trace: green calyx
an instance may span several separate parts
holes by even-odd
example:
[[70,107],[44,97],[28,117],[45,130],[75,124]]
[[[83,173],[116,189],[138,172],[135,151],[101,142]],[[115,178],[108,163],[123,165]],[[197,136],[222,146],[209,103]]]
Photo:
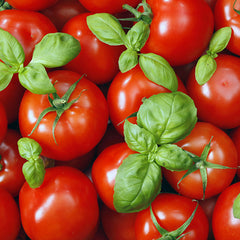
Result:
[[4,0],[0,0],[0,11],[9,10],[7,9],[12,9],[12,7],[9,3]]

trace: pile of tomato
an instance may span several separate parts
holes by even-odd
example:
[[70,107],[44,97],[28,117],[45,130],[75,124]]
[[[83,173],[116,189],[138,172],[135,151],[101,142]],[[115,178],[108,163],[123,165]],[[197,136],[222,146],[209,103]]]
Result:
[[0,240],[145,240],[168,239],[201,240],[238,240],[240,235],[240,173],[239,169],[240,154],[240,0],[72,0],[9,0],[0,2],[0,223]]

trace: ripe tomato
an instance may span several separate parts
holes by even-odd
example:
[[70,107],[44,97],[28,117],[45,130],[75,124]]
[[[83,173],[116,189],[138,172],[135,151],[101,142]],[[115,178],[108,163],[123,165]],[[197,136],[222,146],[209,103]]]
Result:
[[[205,194],[205,199],[217,195],[230,185],[236,173],[237,167],[237,151],[235,146],[233,142],[229,136],[223,131],[219,128],[210,123],[202,122],[198,122],[195,126],[191,133],[184,139],[176,143],[180,147],[198,156],[200,156],[204,148],[210,141],[211,137],[213,137],[210,146],[210,150],[207,157],[207,162],[209,162],[229,167],[232,169],[222,169],[206,168],[207,172],[207,184]],[[163,168],[163,174],[166,179],[169,183],[176,191],[185,196],[196,199],[203,199],[203,191],[202,180],[199,169],[191,173],[178,184],[179,180],[183,177],[186,171],[170,171]]]
[[4,105],[3,106],[2,102],[0,102],[0,127],[1,125],[0,130],[0,143],[2,142],[6,134],[8,126],[8,122],[7,115]]
[[[42,155],[48,158],[59,160],[71,160],[85,154],[94,148],[103,136],[107,128],[108,120],[108,111],[106,99],[100,89],[93,83],[86,78],[84,76],[77,85],[70,97],[68,102],[73,100],[79,98],[73,105],[62,114],[55,128],[55,133],[56,143],[52,134],[53,123],[57,115],[56,112],[49,112],[42,120],[30,137],[37,141],[42,146]],[[26,91],[22,99],[19,111],[19,126],[22,136],[26,137],[30,134],[36,123],[39,116],[43,110],[51,106],[48,99],[48,95],[44,95],[34,94],[26,90]],[[81,78],[80,74],[71,71],[63,70],[56,70],[48,74],[55,87],[59,96],[62,97],[71,85]]]
[[212,226],[215,240],[224,240],[229,239],[234,240],[238,240],[240,235],[240,219],[235,218],[233,215],[233,203],[235,199],[238,195],[240,191],[240,182],[238,182],[231,185],[222,192],[219,196],[216,202],[213,213],[212,220]]
[[[240,166],[240,126],[234,129],[230,132],[230,136],[234,143],[236,147],[238,154],[238,166]],[[240,181],[240,170],[238,167],[237,172],[237,176]]]
[[206,2],[202,0],[180,0],[176,2],[175,0],[157,0],[159,1],[151,0],[146,1],[151,7],[153,14],[153,18],[150,27],[150,35],[145,45],[140,52],[153,52],[165,58],[172,66],[183,65],[193,61],[200,57],[207,47],[212,36],[214,25],[214,19],[212,10]]
[[69,34],[78,39],[81,45],[81,51],[78,56],[68,63],[65,67],[66,69],[78,72],[82,74],[86,74],[87,78],[97,84],[101,84],[105,83],[110,82],[119,71],[118,64],[118,60],[121,53],[125,48],[122,46],[111,46],[104,43],[97,39],[87,26],[86,17],[93,13],[82,13],[70,19],[64,26],[62,31]]
[[23,228],[30,239],[38,240],[47,240],[51,239],[66,240],[66,239],[77,240],[81,239],[84,240],[92,239],[98,227],[99,213],[99,209],[97,195],[92,183],[85,174],[78,170],[70,167],[54,167],[46,169],[46,172],[43,184],[39,187],[35,189],[30,188],[26,181],[19,194],[19,204]]
[[0,228],[0,239],[9,240],[16,240],[19,232],[20,230],[20,218],[19,209],[12,195],[6,190],[0,187],[0,223],[1,221]]
[[[155,199],[152,203],[152,209],[157,221],[160,226],[168,231],[173,231],[179,228],[182,224],[186,222],[191,215],[195,209],[197,203],[186,197],[179,195],[171,193],[160,193]],[[145,240],[160,239],[161,235],[156,228],[152,220],[150,212],[150,207],[141,211],[137,214],[135,224],[135,228],[136,240]],[[183,234],[188,233],[180,239],[187,240],[207,240],[209,225],[208,220],[203,210],[200,205],[199,205],[191,222]]]
[[[110,118],[112,123],[119,133],[123,135],[123,121],[133,113],[138,111],[143,99],[162,92],[170,92],[169,90],[159,85],[154,83],[148,79],[138,65],[136,67],[125,73],[119,72],[116,76],[111,83],[108,91],[107,98],[109,108],[109,112]],[[180,79],[178,79],[179,85],[178,89],[186,94],[186,90]],[[130,118],[129,120],[132,122],[136,122],[136,118]]]
[[217,68],[215,72],[208,82],[202,85],[198,84],[195,78],[194,68],[190,74],[189,78],[187,81],[186,86],[189,94],[194,101],[198,111],[198,116],[200,120],[213,123],[215,125],[221,128],[228,129],[236,127],[240,125],[240,114],[239,116],[240,108],[240,67],[239,69],[240,60],[238,57],[230,55],[224,54],[220,55],[215,59],[217,63]]

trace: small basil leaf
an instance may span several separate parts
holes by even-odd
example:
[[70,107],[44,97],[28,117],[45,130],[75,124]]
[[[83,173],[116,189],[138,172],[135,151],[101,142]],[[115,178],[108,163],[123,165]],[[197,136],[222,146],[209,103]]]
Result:
[[0,78],[0,91],[4,90],[9,84],[10,83],[13,76],[13,73],[11,72],[11,68],[7,65],[3,63],[0,60],[0,73],[1,71]]
[[155,162],[156,160],[157,164],[169,170],[174,171],[179,171],[188,170],[193,164],[193,162],[191,158],[183,149],[178,146],[174,144],[164,144],[160,146],[157,152],[155,158]]
[[140,66],[147,78],[155,83],[164,87],[172,91],[176,91],[178,87],[178,82],[177,77],[173,69],[167,61],[162,57],[158,55],[152,53],[149,53],[145,54],[141,54],[139,60],[139,64]]
[[135,51],[131,49],[126,49],[128,50],[123,51],[120,56],[119,59],[118,64],[119,62],[119,68],[122,73],[126,72],[130,70],[135,67],[138,63],[138,53]]
[[50,80],[46,71],[46,70],[42,64],[38,63],[29,63],[19,74],[19,80],[23,87],[27,89],[31,92],[37,94],[47,94],[56,92],[56,90]]
[[143,154],[147,154],[150,152],[154,152],[156,151],[158,146],[157,145],[154,137],[151,133],[147,131],[143,128],[140,128],[138,125],[130,123],[127,119],[124,124],[124,134],[125,140],[131,150],[136,151]]
[[232,27],[225,27],[221,28],[214,33],[210,41],[209,47],[209,51],[212,53],[218,53],[224,50],[227,46],[230,40],[232,31],[231,28]]
[[212,76],[216,70],[217,66],[215,59],[211,56],[206,54],[206,55],[201,56],[198,61],[196,65],[195,72],[195,76],[196,80],[200,86],[201,85],[202,85],[209,81]]
[[238,219],[240,219],[240,194],[238,194],[238,195],[235,199],[233,205],[233,216]]
[[132,154],[127,157],[120,166],[117,171],[115,182],[113,200],[115,209],[119,212],[136,212],[144,209],[148,207],[155,198],[161,191],[162,176],[161,169],[155,162],[148,162],[147,155],[139,154]]
[[181,92],[176,92],[166,93],[162,93],[155,95],[153,95],[149,98],[145,99],[141,105],[137,114],[137,123],[140,127],[144,128],[149,131],[155,136],[156,142],[159,145],[169,143],[173,143],[178,141],[186,137],[191,131],[194,127],[197,121],[197,110],[192,99],[187,95]]
[[89,15],[87,18],[87,24],[89,28],[96,37],[101,41],[109,45],[123,45],[127,44],[126,39],[126,35],[121,25],[117,19],[113,15],[106,13],[95,13],[97,14]]
[[0,36],[1,34],[0,43],[0,59],[8,65],[13,67],[17,69],[20,65],[24,63],[25,58],[25,54],[23,48],[16,38],[6,31],[0,28]]
[[133,26],[127,33],[127,39],[131,48],[136,51],[140,51],[145,44],[149,36],[150,32],[149,24],[148,24],[143,21],[140,21],[133,25]]
[[50,68],[60,67],[65,65],[73,59],[80,53],[81,47],[79,42],[76,38],[66,33],[59,32],[55,33],[52,33],[46,34],[38,44],[36,44],[33,54],[32,61],[30,62],[36,63],[40,63],[44,66]]

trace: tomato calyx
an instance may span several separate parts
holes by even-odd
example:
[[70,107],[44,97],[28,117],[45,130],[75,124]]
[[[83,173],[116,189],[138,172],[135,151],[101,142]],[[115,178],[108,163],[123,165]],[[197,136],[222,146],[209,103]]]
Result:
[[196,212],[199,205],[198,201],[197,204],[194,210],[191,215],[187,220],[186,222],[182,224],[179,228],[175,230],[170,232],[160,226],[153,212],[151,204],[150,206],[150,210],[151,218],[154,224],[154,225],[160,234],[163,235],[157,240],[178,240],[182,238],[188,234],[188,233],[183,234],[183,233],[187,228],[190,224],[195,215]]
[[9,3],[4,0],[0,0],[0,11],[9,10],[7,9],[12,9],[12,7]]
[[233,4],[233,9],[236,13],[240,15],[240,10],[237,10],[235,6],[237,1],[238,0],[235,0]]

